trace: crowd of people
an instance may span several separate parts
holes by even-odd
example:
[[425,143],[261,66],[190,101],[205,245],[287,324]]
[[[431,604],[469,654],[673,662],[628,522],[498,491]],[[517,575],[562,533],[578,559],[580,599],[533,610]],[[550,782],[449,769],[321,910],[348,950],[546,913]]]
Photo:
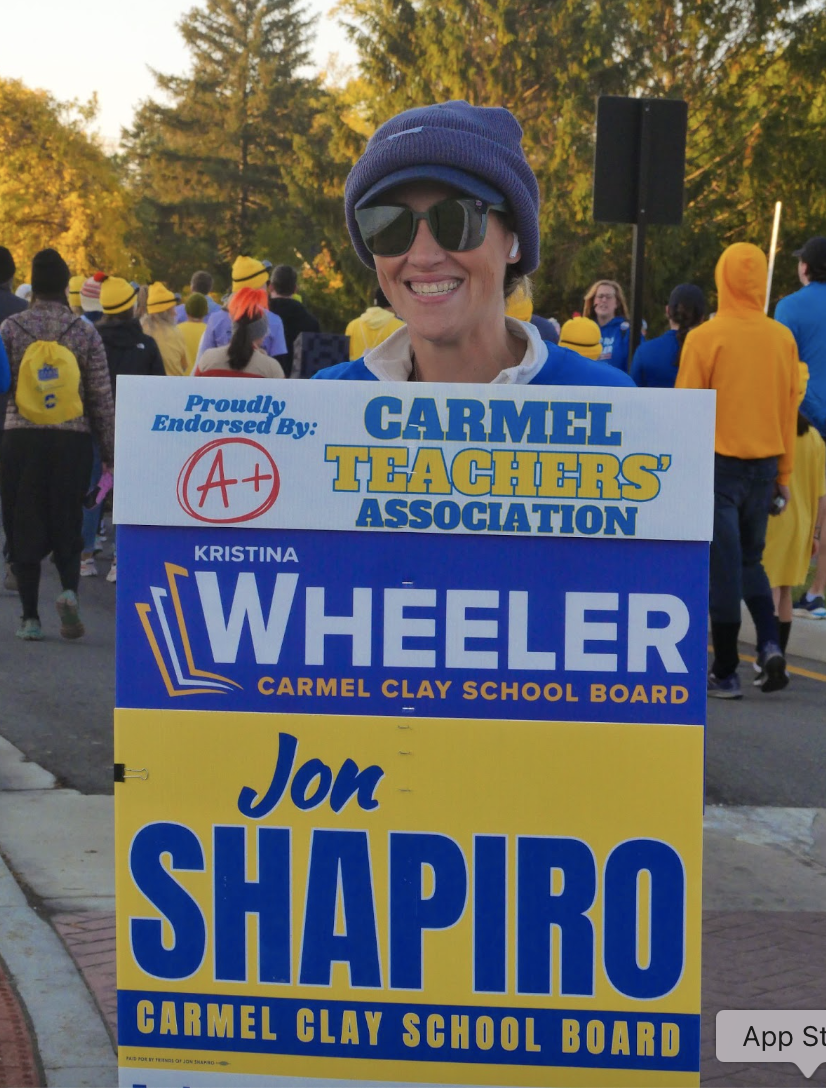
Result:
[[[639,343],[629,367],[630,314],[621,284],[601,278],[584,292],[582,310],[563,323],[534,314],[529,276],[539,265],[539,187],[522,150],[520,126],[508,111],[453,102],[407,111],[378,128],[346,182],[345,213],[354,249],[378,279],[371,305],[347,325],[343,357],[312,376],[324,380],[434,381],[716,389],[717,409],[710,612],[714,657],[708,680],[709,696],[732,699],[743,695],[737,673],[742,600],[756,622],[758,686],[767,694],[789,684],[785,656],[793,614],[826,619],[826,555],[819,546],[826,502],[826,237],[811,238],[797,254],[801,289],[780,302],[772,319],[764,311],[768,265],[761,249],[739,242],[724,250],[716,267],[717,309],[710,317],[701,288],[689,283],[675,286],[664,308],[669,330]],[[74,275],[56,250],[44,249],[33,258],[30,281],[13,291],[16,269],[12,253],[0,246],[0,393],[7,392],[0,462],[6,588],[18,592],[23,613],[17,635],[28,642],[43,639],[38,600],[41,561],[51,554],[61,583],[57,609],[64,638],[84,634],[77,596],[80,577],[96,575],[95,550],[103,499],[114,481],[114,404],[119,374],[284,378],[297,375],[296,348],[305,338],[325,335],[299,297],[297,270],[240,254],[233,264],[231,292],[220,303],[213,295],[212,275],[195,271],[184,297],[160,281],[144,286],[104,272]],[[793,589],[807,582],[812,556],[818,560],[811,587],[794,600]],[[117,580],[116,551],[107,579]]]

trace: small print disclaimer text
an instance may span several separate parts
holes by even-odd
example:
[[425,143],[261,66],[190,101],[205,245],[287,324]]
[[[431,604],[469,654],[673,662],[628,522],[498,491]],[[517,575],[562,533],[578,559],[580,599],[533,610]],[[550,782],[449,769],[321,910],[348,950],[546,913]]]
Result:
[[806,1078],[810,1078],[822,1063],[826,1062],[826,1010],[729,1010],[718,1012],[716,1020],[716,1056],[720,1062],[790,1062],[797,1066]]

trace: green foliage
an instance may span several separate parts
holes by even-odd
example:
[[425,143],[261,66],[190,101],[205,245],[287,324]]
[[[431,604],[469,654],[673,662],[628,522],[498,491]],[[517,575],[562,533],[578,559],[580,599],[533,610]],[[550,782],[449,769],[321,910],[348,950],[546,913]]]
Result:
[[190,75],[154,75],[165,102],[144,101],[125,140],[126,156],[132,171],[132,186],[140,197],[139,214],[153,276],[174,283],[186,282],[196,267],[209,268],[227,286],[231,263],[238,253],[253,254],[258,234],[276,215],[284,227],[302,227],[300,209],[288,201],[285,173],[293,157],[292,134],[307,130],[311,117],[312,82],[299,74],[308,61],[311,24],[298,0],[208,0],[204,7],[193,8],[178,24],[193,61]]
[[307,131],[294,136],[294,157],[286,174],[290,199],[301,207],[307,225],[301,247],[295,253],[302,272],[301,293],[326,330],[342,332],[351,318],[361,313],[372,297],[377,282],[374,274],[362,265],[350,242],[343,214],[344,185],[350,169],[361,153],[372,126],[365,120],[370,93],[361,80],[351,80],[343,88],[319,87],[313,102],[313,120]]
[[355,75],[306,76],[313,27],[300,0],[201,0],[179,23],[192,62],[187,73],[156,75],[158,96],[139,105],[118,161],[110,160],[82,131],[90,117],[5,80],[0,85],[0,194],[5,220],[19,234],[5,238],[25,261],[40,244],[61,244],[75,268],[100,266],[134,276],[144,260],[154,277],[181,288],[197,267],[214,272],[218,289],[229,286],[229,266],[240,251],[300,268],[300,292],[327,329],[338,331],[371,300],[376,277],[360,264],[348,239],[343,212],[344,181],[375,126],[404,108],[454,98],[511,108],[524,128],[524,147],[540,183],[542,256],[534,291],[537,312],[565,318],[581,307],[584,291],[596,277],[630,280],[631,228],[594,223],[591,210],[595,103],[601,93],[686,98],[690,108],[684,224],[649,229],[644,311],[653,334],[664,329],[663,307],[674,284],[689,280],[702,285],[714,307],[714,267],[721,251],[733,241],[748,240],[768,249],[774,202],[785,202],[773,298],[796,288],[796,264],[789,253],[811,234],[826,233],[826,89],[826,0],[483,0],[340,0],[339,9],[360,57]]
[[[535,282],[536,311],[565,317],[580,307],[588,283],[603,276],[629,283],[631,228],[593,223],[591,211],[595,100],[601,94],[686,98],[690,108],[685,219],[681,227],[650,229],[644,309],[655,333],[664,327],[663,306],[673,285],[692,279],[714,296],[713,270],[720,251],[733,240],[748,240],[768,248],[774,200],[786,200],[783,236],[799,243],[823,221],[824,113],[826,106],[821,80],[826,42],[823,2],[805,5],[794,0],[700,0],[692,4],[646,0],[555,0],[394,0],[343,0],[351,37],[360,51],[360,75],[372,91],[368,115],[374,124],[403,109],[429,101],[462,98],[479,105],[505,105],[515,113],[524,129],[524,147],[540,182],[543,260]],[[780,254],[774,295],[794,287],[794,268]]]
[[60,103],[44,92],[28,90],[20,81],[0,79],[0,206],[3,212],[3,243],[13,252],[21,279],[28,278],[31,259],[38,250],[50,246],[59,250],[75,274],[89,274],[98,269],[132,278],[144,272],[139,250],[123,243],[132,226],[130,203],[115,164],[84,130],[96,115],[96,104]]

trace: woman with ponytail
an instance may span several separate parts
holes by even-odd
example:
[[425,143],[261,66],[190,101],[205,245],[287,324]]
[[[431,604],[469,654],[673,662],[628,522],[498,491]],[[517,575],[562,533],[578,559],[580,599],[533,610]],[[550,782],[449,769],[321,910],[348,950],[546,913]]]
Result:
[[681,284],[672,291],[666,310],[671,329],[661,336],[641,343],[635,352],[630,375],[639,387],[673,388],[677,377],[682,348],[689,331],[702,323],[705,317],[706,307],[704,295],[700,288],[692,284]]
[[197,360],[192,376],[285,378],[284,372],[278,361],[263,353],[261,346],[269,331],[267,294],[265,289],[242,288],[233,295],[227,308],[232,319],[232,335],[228,345],[205,349]]

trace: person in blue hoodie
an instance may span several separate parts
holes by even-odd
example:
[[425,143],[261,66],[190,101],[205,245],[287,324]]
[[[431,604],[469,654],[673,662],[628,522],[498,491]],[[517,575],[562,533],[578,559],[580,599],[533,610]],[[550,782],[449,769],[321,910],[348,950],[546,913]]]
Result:
[[809,383],[800,410],[806,419],[815,426],[822,436],[826,437],[826,237],[812,237],[794,255],[798,261],[798,277],[802,285],[799,290],[783,298],[776,304],[774,318],[790,329],[796,340],[800,357],[809,367]]
[[628,360],[630,329],[629,309],[621,286],[617,281],[602,279],[591,285],[585,295],[583,306],[583,316],[595,321],[600,327],[602,335],[602,350],[599,360],[626,372],[628,368]]
[[505,316],[506,299],[539,264],[539,189],[521,146],[522,129],[508,109],[473,106],[462,100],[408,110],[379,126],[345,182],[345,214],[353,246],[363,263],[376,271],[380,286],[404,325],[362,358],[320,370],[314,379],[335,380],[475,382],[511,384],[632,386],[629,376],[543,340],[535,325]]
[[705,320],[706,304],[702,290],[694,284],[681,284],[672,290],[666,310],[670,328],[667,332],[656,338],[641,342],[634,354],[631,375],[635,383],[641,387],[673,388],[677,377],[682,347],[688,332]]

